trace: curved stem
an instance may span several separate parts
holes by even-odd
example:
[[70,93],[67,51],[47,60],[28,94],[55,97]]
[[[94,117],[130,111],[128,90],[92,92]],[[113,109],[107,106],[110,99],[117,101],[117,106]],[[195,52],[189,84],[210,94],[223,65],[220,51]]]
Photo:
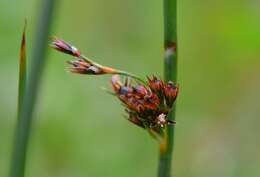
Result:
[[128,72],[119,70],[117,70],[113,73],[116,74],[117,74],[130,77],[139,81],[146,85],[146,82],[138,76]]
[[[177,79],[177,52],[176,48],[177,38],[177,11],[176,4],[177,6],[176,0],[164,0],[164,45],[165,49],[164,64],[164,71],[165,81],[169,81],[170,80],[176,83]],[[169,177],[171,176],[171,172],[172,154],[174,143],[174,126],[168,126],[167,129],[167,135],[165,136],[165,140],[166,144],[163,149],[161,147],[159,162],[158,177]],[[174,121],[175,119],[175,106],[173,106],[172,110],[168,115],[168,119]]]

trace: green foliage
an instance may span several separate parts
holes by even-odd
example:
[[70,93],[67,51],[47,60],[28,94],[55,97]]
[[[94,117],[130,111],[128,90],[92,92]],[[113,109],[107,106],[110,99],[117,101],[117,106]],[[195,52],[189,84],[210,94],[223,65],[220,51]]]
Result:
[[43,70],[45,55],[47,44],[47,40],[49,33],[49,29],[54,1],[50,0],[43,2],[42,12],[39,16],[39,23],[37,29],[34,47],[32,51],[32,56],[30,72],[27,79],[26,59],[25,50],[26,46],[25,37],[25,28],[22,37],[22,41],[20,49],[19,72],[19,81],[18,104],[18,117],[16,125],[14,141],[13,150],[10,169],[10,177],[24,177],[25,173],[27,150],[31,130],[31,126],[33,115],[33,111],[35,106],[36,96],[38,91],[41,75],[41,71]]

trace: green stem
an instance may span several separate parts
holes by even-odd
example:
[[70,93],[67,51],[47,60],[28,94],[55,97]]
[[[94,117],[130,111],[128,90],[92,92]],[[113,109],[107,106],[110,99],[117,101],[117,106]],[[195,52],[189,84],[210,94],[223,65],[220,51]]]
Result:
[[24,177],[26,158],[27,147],[31,128],[32,116],[35,105],[37,92],[45,61],[44,61],[47,45],[48,36],[50,27],[51,18],[53,13],[54,5],[56,1],[54,0],[42,0],[42,3],[40,7],[42,10],[38,20],[37,19],[38,25],[37,24],[36,36],[34,46],[32,53],[32,61],[28,78],[26,82],[26,86],[24,94],[26,94],[22,98],[22,104],[20,104],[21,108],[19,108],[18,121],[16,126],[14,143],[12,156],[10,170],[10,177]]
[[[176,83],[177,79],[177,51],[176,53],[177,33],[177,0],[164,0],[164,38],[165,52],[164,61],[165,81],[169,81],[170,80]],[[160,151],[159,166],[158,173],[158,177],[169,177],[171,176],[171,172],[172,154],[174,143],[174,126],[168,126],[167,131],[167,135],[165,136],[166,140],[166,146]],[[168,116],[168,119],[173,120],[175,120],[175,106],[174,106]]]
[[137,80],[141,82],[145,85],[146,85],[146,82],[138,76],[128,72],[119,70],[116,70],[114,74],[117,74],[130,77]]

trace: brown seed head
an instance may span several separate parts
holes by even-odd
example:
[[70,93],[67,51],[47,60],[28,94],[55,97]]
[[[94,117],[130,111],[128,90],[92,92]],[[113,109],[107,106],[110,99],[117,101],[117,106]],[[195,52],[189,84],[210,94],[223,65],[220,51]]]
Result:
[[151,89],[152,90],[156,92],[158,92],[162,91],[163,85],[163,81],[156,78],[158,77],[154,76],[151,78],[147,77],[148,81],[148,84]]
[[[161,80],[158,80],[155,76],[151,79],[148,78],[147,85],[145,85],[138,83],[134,85],[130,84],[126,81],[125,83],[121,83],[119,75],[113,75],[111,81],[112,86],[114,90],[115,94],[125,106],[128,114],[128,120],[140,127],[147,128],[151,129],[159,134],[163,131],[160,130],[169,124],[174,124],[175,122],[167,119],[167,115],[177,95],[177,91],[172,83],[170,82],[166,84]],[[168,103],[168,99],[171,104],[166,104]],[[165,102],[164,99],[167,99]]]
[[85,74],[96,75],[105,74],[105,71],[101,68],[103,67],[100,67],[84,59],[77,59],[79,60],[68,61],[66,62],[72,66],[69,69],[70,71],[74,73]]
[[75,47],[64,41],[65,40],[59,39],[54,37],[52,43],[51,42],[51,47],[57,50],[62,52],[73,56],[78,57],[81,55],[79,50]]

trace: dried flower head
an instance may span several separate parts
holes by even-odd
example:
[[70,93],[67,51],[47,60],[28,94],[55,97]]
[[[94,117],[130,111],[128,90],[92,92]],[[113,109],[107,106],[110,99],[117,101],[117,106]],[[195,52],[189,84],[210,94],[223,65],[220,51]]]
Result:
[[69,69],[70,71],[74,73],[85,74],[95,75],[106,74],[112,74],[116,71],[112,68],[111,68],[99,65],[95,63],[83,58],[78,58],[80,59],[68,61],[66,62],[72,66]]
[[53,40],[51,44],[51,47],[57,50],[62,52],[73,56],[78,57],[81,55],[79,50],[75,47],[73,46],[61,39],[55,38],[57,37],[53,37]]
[[128,82],[126,79],[124,83],[121,83],[119,75],[113,75],[111,81],[112,86],[114,90],[115,94],[125,106],[128,114],[128,120],[133,123],[140,127],[152,130],[160,135],[161,135],[164,127],[168,124],[174,124],[175,122],[167,119],[167,116],[172,107],[177,95],[178,87],[171,82],[166,83],[158,79],[154,76],[148,79],[147,85],[145,85],[138,83],[134,85]]
[[64,40],[53,37],[53,40],[50,46],[55,49],[59,51],[73,56],[77,58],[76,60],[67,61],[67,63],[71,65],[71,66],[69,69],[70,71],[74,73],[85,74],[95,75],[106,74],[112,74],[116,73],[116,70],[112,68],[104,66],[103,66],[92,61],[86,57],[82,55],[78,49],[72,45],[71,45],[67,42],[64,41]]

